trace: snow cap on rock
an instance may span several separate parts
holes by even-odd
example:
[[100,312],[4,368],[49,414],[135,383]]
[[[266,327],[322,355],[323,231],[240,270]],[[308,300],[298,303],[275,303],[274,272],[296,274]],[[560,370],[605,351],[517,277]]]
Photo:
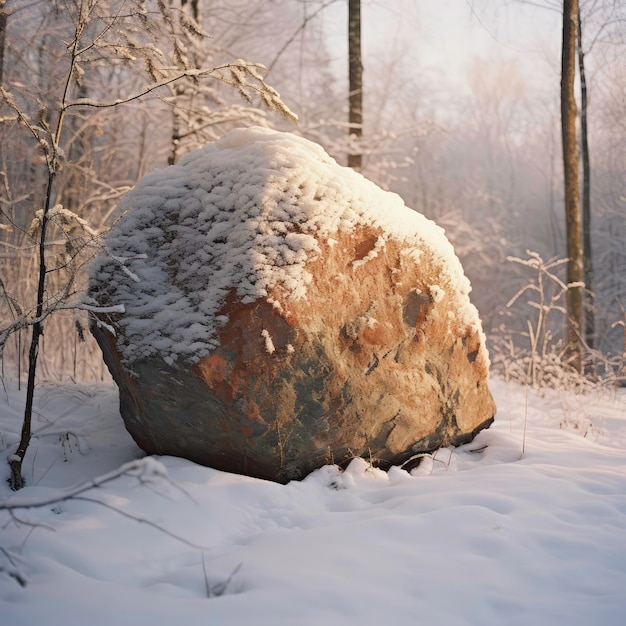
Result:
[[432,285],[430,295],[435,302],[445,293],[459,295],[456,314],[466,324],[481,328],[477,313],[467,297],[471,286],[442,228],[422,215],[407,208],[399,196],[383,190],[352,169],[339,166],[320,146],[295,135],[257,127],[235,130],[218,141],[186,155],[177,165],[149,173],[120,203],[117,212],[122,222],[112,228],[105,241],[108,254],[95,261],[91,271],[92,285],[97,285],[98,296],[123,305],[128,313],[118,322],[123,328],[123,357],[127,364],[159,354],[171,365],[179,360],[195,362],[216,346],[216,332],[225,320],[218,313],[233,285],[243,302],[252,302],[279,289],[290,299],[306,299],[311,276],[307,266],[321,255],[319,241],[333,242],[339,234],[361,226],[381,233],[367,256],[354,262],[353,270],[376,256],[391,238],[408,245],[416,261],[427,250],[444,270],[440,284]]

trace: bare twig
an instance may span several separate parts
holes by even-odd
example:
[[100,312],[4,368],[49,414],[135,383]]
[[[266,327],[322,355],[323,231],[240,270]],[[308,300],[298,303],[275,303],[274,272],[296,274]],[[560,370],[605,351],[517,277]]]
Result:
[[27,583],[27,579],[20,571],[15,562],[13,558],[15,556],[1,546],[0,547],[0,551],[5,557],[9,563],[9,567],[0,565],[0,572],[5,571],[8,575],[16,580],[21,587],[26,587]]

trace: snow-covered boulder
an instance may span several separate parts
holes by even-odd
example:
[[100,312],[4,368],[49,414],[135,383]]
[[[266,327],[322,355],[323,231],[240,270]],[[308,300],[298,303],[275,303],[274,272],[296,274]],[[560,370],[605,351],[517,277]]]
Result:
[[383,465],[401,463],[418,453],[465,442],[491,423],[496,409],[487,385],[489,363],[479,317],[469,298],[470,285],[442,229],[357,173],[340,166],[318,146],[294,135],[255,128],[234,131],[222,139],[187,155],[179,164],[147,175],[120,203],[118,220],[105,240],[107,253],[96,260],[91,270],[90,296],[101,305],[124,305],[125,314],[102,315],[92,329],[120,391],[121,414],[131,435],[147,453],[182,456],[212,467],[284,482],[302,476],[322,465],[362,455]]

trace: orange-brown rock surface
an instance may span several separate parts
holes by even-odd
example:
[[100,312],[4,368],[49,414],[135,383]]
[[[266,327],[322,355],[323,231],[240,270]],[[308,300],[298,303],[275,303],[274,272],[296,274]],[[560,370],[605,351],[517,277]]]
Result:
[[[181,456],[212,467],[280,481],[300,478],[319,466],[363,456],[382,465],[402,463],[417,453],[466,442],[492,421],[496,408],[487,385],[489,362],[477,313],[469,301],[469,284],[440,229],[352,171],[339,167],[315,145],[287,134],[256,130],[241,131],[139,184],[120,208],[126,212],[107,241],[109,252],[92,270],[91,296],[101,304],[125,304],[126,314],[101,317],[92,329],[120,391],[121,412],[130,433],[146,452]],[[204,193],[195,193],[194,174],[205,170]],[[184,224],[199,237],[195,247],[189,246]],[[194,258],[209,241],[203,264]],[[237,187],[238,180],[257,182]],[[212,275],[219,284],[210,290]]]

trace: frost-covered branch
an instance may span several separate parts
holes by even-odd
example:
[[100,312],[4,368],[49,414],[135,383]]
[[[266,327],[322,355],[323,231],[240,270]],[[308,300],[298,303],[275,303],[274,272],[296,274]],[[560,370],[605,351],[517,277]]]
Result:
[[61,491],[47,497],[35,497],[31,498],[20,496],[14,496],[0,503],[0,510],[10,511],[20,509],[26,509],[43,507],[71,499],[92,489],[97,488],[124,475],[134,477],[144,482],[157,479],[167,478],[167,472],[164,466],[154,459],[149,457],[129,462],[122,465],[117,469],[88,481]]
[[[0,354],[8,338],[14,333],[18,331],[35,325],[44,323],[47,318],[55,312],[61,310],[84,311],[95,314],[125,313],[124,305],[101,306],[91,305],[81,302],[63,302],[63,297],[57,299],[56,303],[46,307],[42,315],[38,317],[30,318],[24,315],[17,317],[12,323],[0,330]],[[10,301],[13,306],[18,303],[11,297]],[[9,295],[5,293],[5,298]]]
[[[4,501],[0,502],[0,511],[6,511],[15,524],[36,527],[43,527],[54,530],[52,527],[17,516],[17,511],[46,507],[68,501],[83,501],[101,506],[135,522],[148,526],[189,547],[204,551],[210,548],[189,540],[146,518],[126,511],[97,498],[84,495],[88,492],[99,488],[123,476],[133,477],[145,485],[164,480],[178,487],[169,477],[166,468],[158,461],[150,457],[139,460],[129,462],[110,472],[78,485],[57,492],[47,497],[31,497],[15,496]],[[26,586],[27,580],[17,566],[15,556],[0,546],[0,553],[4,555],[7,564],[0,563],[0,572],[4,571],[22,586]]]
[[280,94],[265,82],[260,73],[265,67],[260,64],[249,63],[240,59],[233,63],[227,63],[208,69],[189,69],[177,70],[175,75],[161,80],[149,85],[142,90],[128,97],[106,102],[83,98],[68,102],[64,106],[65,110],[78,107],[105,108],[111,108],[132,102],[143,98],[147,95],[186,78],[197,79],[207,77],[213,77],[236,88],[242,97],[250,102],[249,90],[256,92],[268,108],[295,122],[298,120],[298,116],[280,99]]
[[40,110],[39,120],[39,124],[34,124],[29,117],[16,103],[12,94],[0,86],[0,94],[7,106],[16,112],[17,120],[20,124],[26,128],[34,138],[36,142],[42,149],[45,155],[49,172],[56,171],[58,164],[56,156],[51,140],[51,131],[45,120],[44,113]]
[[4,556],[8,564],[0,564],[0,572],[4,571],[7,575],[16,580],[21,587],[26,587],[27,583],[26,577],[22,574],[15,561],[19,558],[1,546],[0,547],[0,551]]

